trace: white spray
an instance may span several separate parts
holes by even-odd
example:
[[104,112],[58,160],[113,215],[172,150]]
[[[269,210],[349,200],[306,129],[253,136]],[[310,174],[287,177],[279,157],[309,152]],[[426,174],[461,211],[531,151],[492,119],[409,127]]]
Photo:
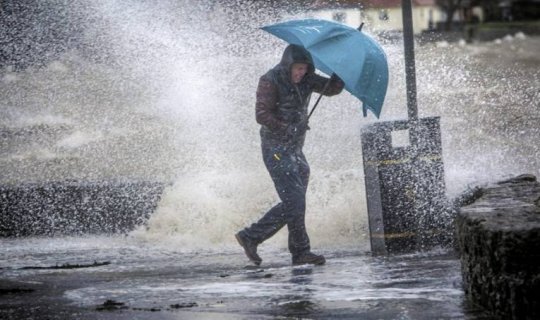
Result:
[[[264,5],[241,1],[179,1],[143,2],[103,0],[90,4],[74,5],[77,10],[87,13],[92,22],[85,29],[84,40],[89,46],[70,50],[44,68],[32,68],[17,73],[6,69],[2,74],[2,126],[13,131],[36,127],[39,136],[2,146],[2,164],[6,169],[1,181],[10,182],[68,179],[122,179],[157,180],[168,184],[157,209],[146,225],[130,235],[138,240],[164,243],[183,248],[210,248],[232,244],[235,232],[258,218],[279,200],[260,156],[258,128],[254,118],[254,98],[258,77],[278,62],[285,44],[257,28],[289,17]],[[527,172],[539,174],[538,120],[538,110],[539,69],[484,69],[485,55],[491,51],[505,52],[509,46],[538,45],[526,38],[503,43],[474,46],[417,46],[418,97],[420,116],[441,115],[446,181],[449,195],[453,196],[471,184],[482,183],[512,174]],[[307,226],[314,246],[367,246],[367,223],[360,135],[361,127],[376,120],[371,116],[362,119],[360,102],[346,92],[337,97],[323,98],[311,121],[305,152],[311,167],[311,179],[308,193]],[[383,45],[389,60],[391,83],[380,120],[397,120],[406,118],[404,67],[401,42]],[[270,244],[286,246],[286,232],[282,232]],[[526,55],[526,51],[516,50],[516,54]]]

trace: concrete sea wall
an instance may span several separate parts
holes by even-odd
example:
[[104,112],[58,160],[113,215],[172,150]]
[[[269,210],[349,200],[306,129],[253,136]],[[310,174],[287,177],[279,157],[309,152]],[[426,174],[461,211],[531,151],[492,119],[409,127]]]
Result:
[[144,223],[155,209],[163,191],[165,184],[153,182],[122,182],[106,181],[96,182],[63,181],[59,182],[32,183],[13,185],[0,185],[0,235],[5,237],[39,235],[68,235],[88,233],[95,234],[106,234],[127,232]]
[[498,318],[505,319],[540,319],[540,185],[532,175],[524,175],[489,186],[481,188],[481,196],[471,204],[461,208],[456,218],[457,238],[461,260],[464,290],[469,301],[484,308]]

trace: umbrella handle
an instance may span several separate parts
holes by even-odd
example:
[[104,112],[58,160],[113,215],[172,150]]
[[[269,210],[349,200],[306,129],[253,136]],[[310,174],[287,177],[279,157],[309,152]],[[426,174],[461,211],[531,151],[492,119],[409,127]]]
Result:
[[329,85],[333,78],[333,74],[327,81],[324,86],[316,102],[310,112],[307,119],[309,122],[309,120],[316,108],[322,97],[326,91],[329,86]]

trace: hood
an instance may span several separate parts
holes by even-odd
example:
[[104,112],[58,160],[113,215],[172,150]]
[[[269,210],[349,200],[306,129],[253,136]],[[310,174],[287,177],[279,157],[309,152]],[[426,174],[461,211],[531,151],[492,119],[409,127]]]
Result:
[[290,70],[293,63],[307,63],[309,67],[308,73],[314,73],[314,66],[312,58],[309,52],[300,46],[294,45],[289,45],[285,49],[280,62],[280,66],[282,67],[290,73]]

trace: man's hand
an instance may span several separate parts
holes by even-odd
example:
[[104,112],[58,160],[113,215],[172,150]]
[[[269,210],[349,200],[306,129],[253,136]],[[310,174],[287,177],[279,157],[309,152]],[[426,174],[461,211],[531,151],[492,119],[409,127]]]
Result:
[[330,78],[333,83],[337,85],[342,87],[344,86],[344,82],[343,81],[337,74],[333,73]]
[[310,128],[308,124],[308,120],[306,119],[304,120],[294,124],[290,124],[287,128],[287,135],[292,138],[294,139],[301,136],[305,134],[307,130],[311,129]]

